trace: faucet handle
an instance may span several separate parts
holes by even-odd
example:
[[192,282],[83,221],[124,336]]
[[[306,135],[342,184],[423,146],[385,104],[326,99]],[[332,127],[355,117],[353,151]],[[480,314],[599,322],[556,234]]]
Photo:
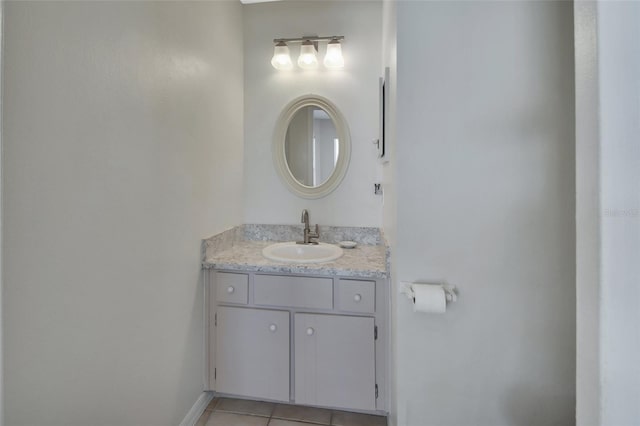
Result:
[[319,226],[317,223],[315,226],[315,232],[311,233],[311,232],[308,233],[309,241],[310,244],[318,244],[318,242],[316,241],[311,241],[312,237],[314,239],[319,239]]

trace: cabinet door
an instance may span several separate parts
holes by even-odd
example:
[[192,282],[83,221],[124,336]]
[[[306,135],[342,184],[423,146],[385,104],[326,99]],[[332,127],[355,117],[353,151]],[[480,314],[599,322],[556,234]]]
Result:
[[295,366],[295,403],[366,410],[375,410],[375,357],[374,318],[312,314],[295,314],[294,326],[295,330],[294,348]]
[[282,401],[289,401],[290,394],[289,390],[290,378],[289,340],[290,335],[289,312],[281,311],[224,307],[217,307],[216,343],[216,392]]

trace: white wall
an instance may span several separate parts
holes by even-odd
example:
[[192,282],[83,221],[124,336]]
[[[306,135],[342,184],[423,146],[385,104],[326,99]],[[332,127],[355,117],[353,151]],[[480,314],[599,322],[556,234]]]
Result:
[[640,177],[640,2],[598,2],[598,33],[600,108],[601,202],[604,216],[601,223],[601,283],[601,342],[603,398],[602,424],[610,426],[640,424],[640,302],[640,193],[639,189]]
[[[378,136],[378,79],[380,75],[381,51],[381,2],[285,1],[244,6],[245,66],[245,159],[244,222],[249,223],[268,223],[283,224],[298,223],[302,208],[309,208],[312,223],[349,226],[381,226],[382,199],[373,194],[373,185],[379,173],[371,140]],[[277,118],[287,103],[297,97],[311,93],[326,97],[335,103],[345,117],[350,127],[352,154],[348,172],[339,188],[321,200],[304,200],[288,191],[276,173],[271,152],[273,134]],[[281,37],[300,37],[307,34],[328,35],[344,35],[343,53],[345,58],[345,69],[338,71],[328,71],[321,66],[317,71],[303,71],[297,68],[288,73],[276,70],[269,64],[273,51],[273,39]],[[294,62],[299,51],[297,46],[290,46]],[[321,60],[326,44],[322,43],[320,53]]]
[[581,426],[601,426],[600,381],[600,261],[600,180],[599,141],[600,125],[599,121],[597,39],[596,17],[597,13],[596,3],[589,1],[576,1],[574,10],[575,52],[576,176],[576,375],[576,423]]
[[576,97],[578,218],[577,235],[579,244],[577,269],[578,321],[577,417],[579,425],[601,425],[605,426],[634,425],[640,423],[640,327],[640,264],[640,195],[638,188],[640,173],[640,5],[636,2],[577,2],[576,7],[576,72],[578,76]]
[[3,239],[3,185],[2,154],[3,150],[2,135],[2,105],[3,97],[2,92],[3,70],[3,58],[4,54],[3,43],[3,37],[4,1],[0,2],[0,426],[4,425],[4,396],[3,353],[3,326],[2,319],[4,315],[2,309],[3,277],[4,276],[2,263],[3,257],[2,243]]
[[203,317],[200,266],[200,239],[241,222],[242,117],[242,42],[240,2],[9,2],[5,4],[4,159],[4,287],[5,423],[9,425],[177,425],[203,390]]
[[406,298],[397,301],[397,425],[569,425],[575,422],[575,273],[573,53],[572,3],[559,2],[406,2],[397,3],[397,243],[395,267],[400,280],[445,280],[459,289],[459,301],[444,315],[414,314]]

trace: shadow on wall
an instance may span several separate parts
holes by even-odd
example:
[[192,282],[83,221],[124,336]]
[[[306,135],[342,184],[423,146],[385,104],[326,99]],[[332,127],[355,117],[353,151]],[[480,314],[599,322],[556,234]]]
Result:
[[[176,396],[176,403],[178,419],[174,419],[173,424],[181,423],[188,412],[180,412],[179,409],[183,406],[183,394],[193,392],[193,366],[196,365],[200,371],[204,371],[206,360],[204,357],[204,343],[203,339],[205,326],[205,321],[208,320],[203,301],[205,295],[204,288],[206,280],[205,270],[201,269],[196,282],[191,288],[195,290],[193,296],[193,306],[192,306],[188,329],[190,333],[185,336],[183,347],[184,349],[181,378]],[[189,357],[189,345],[194,341],[200,341],[200,350],[196,352],[197,359],[193,359]],[[202,384],[203,389],[188,396],[190,401],[196,401],[204,389],[204,383]]]
[[[575,415],[570,416],[565,413],[574,413],[574,409],[570,411],[563,407],[558,406],[559,401],[567,400],[565,395],[558,395],[545,391],[545,386],[534,384],[521,383],[511,387],[503,399],[503,404],[507,424],[511,426],[532,426],[546,424],[554,424],[560,426],[570,426],[575,425]],[[553,423],[549,422],[553,418]]]

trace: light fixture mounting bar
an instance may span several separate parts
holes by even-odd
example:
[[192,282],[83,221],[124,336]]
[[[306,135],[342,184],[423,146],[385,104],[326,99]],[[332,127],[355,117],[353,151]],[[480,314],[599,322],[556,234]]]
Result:
[[273,39],[274,43],[285,42],[285,43],[292,42],[300,42],[309,41],[314,42],[321,41],[344,40],[345,36],[329,36],[325,37],[312,36],[308,37],[294,38],[283,38]]

